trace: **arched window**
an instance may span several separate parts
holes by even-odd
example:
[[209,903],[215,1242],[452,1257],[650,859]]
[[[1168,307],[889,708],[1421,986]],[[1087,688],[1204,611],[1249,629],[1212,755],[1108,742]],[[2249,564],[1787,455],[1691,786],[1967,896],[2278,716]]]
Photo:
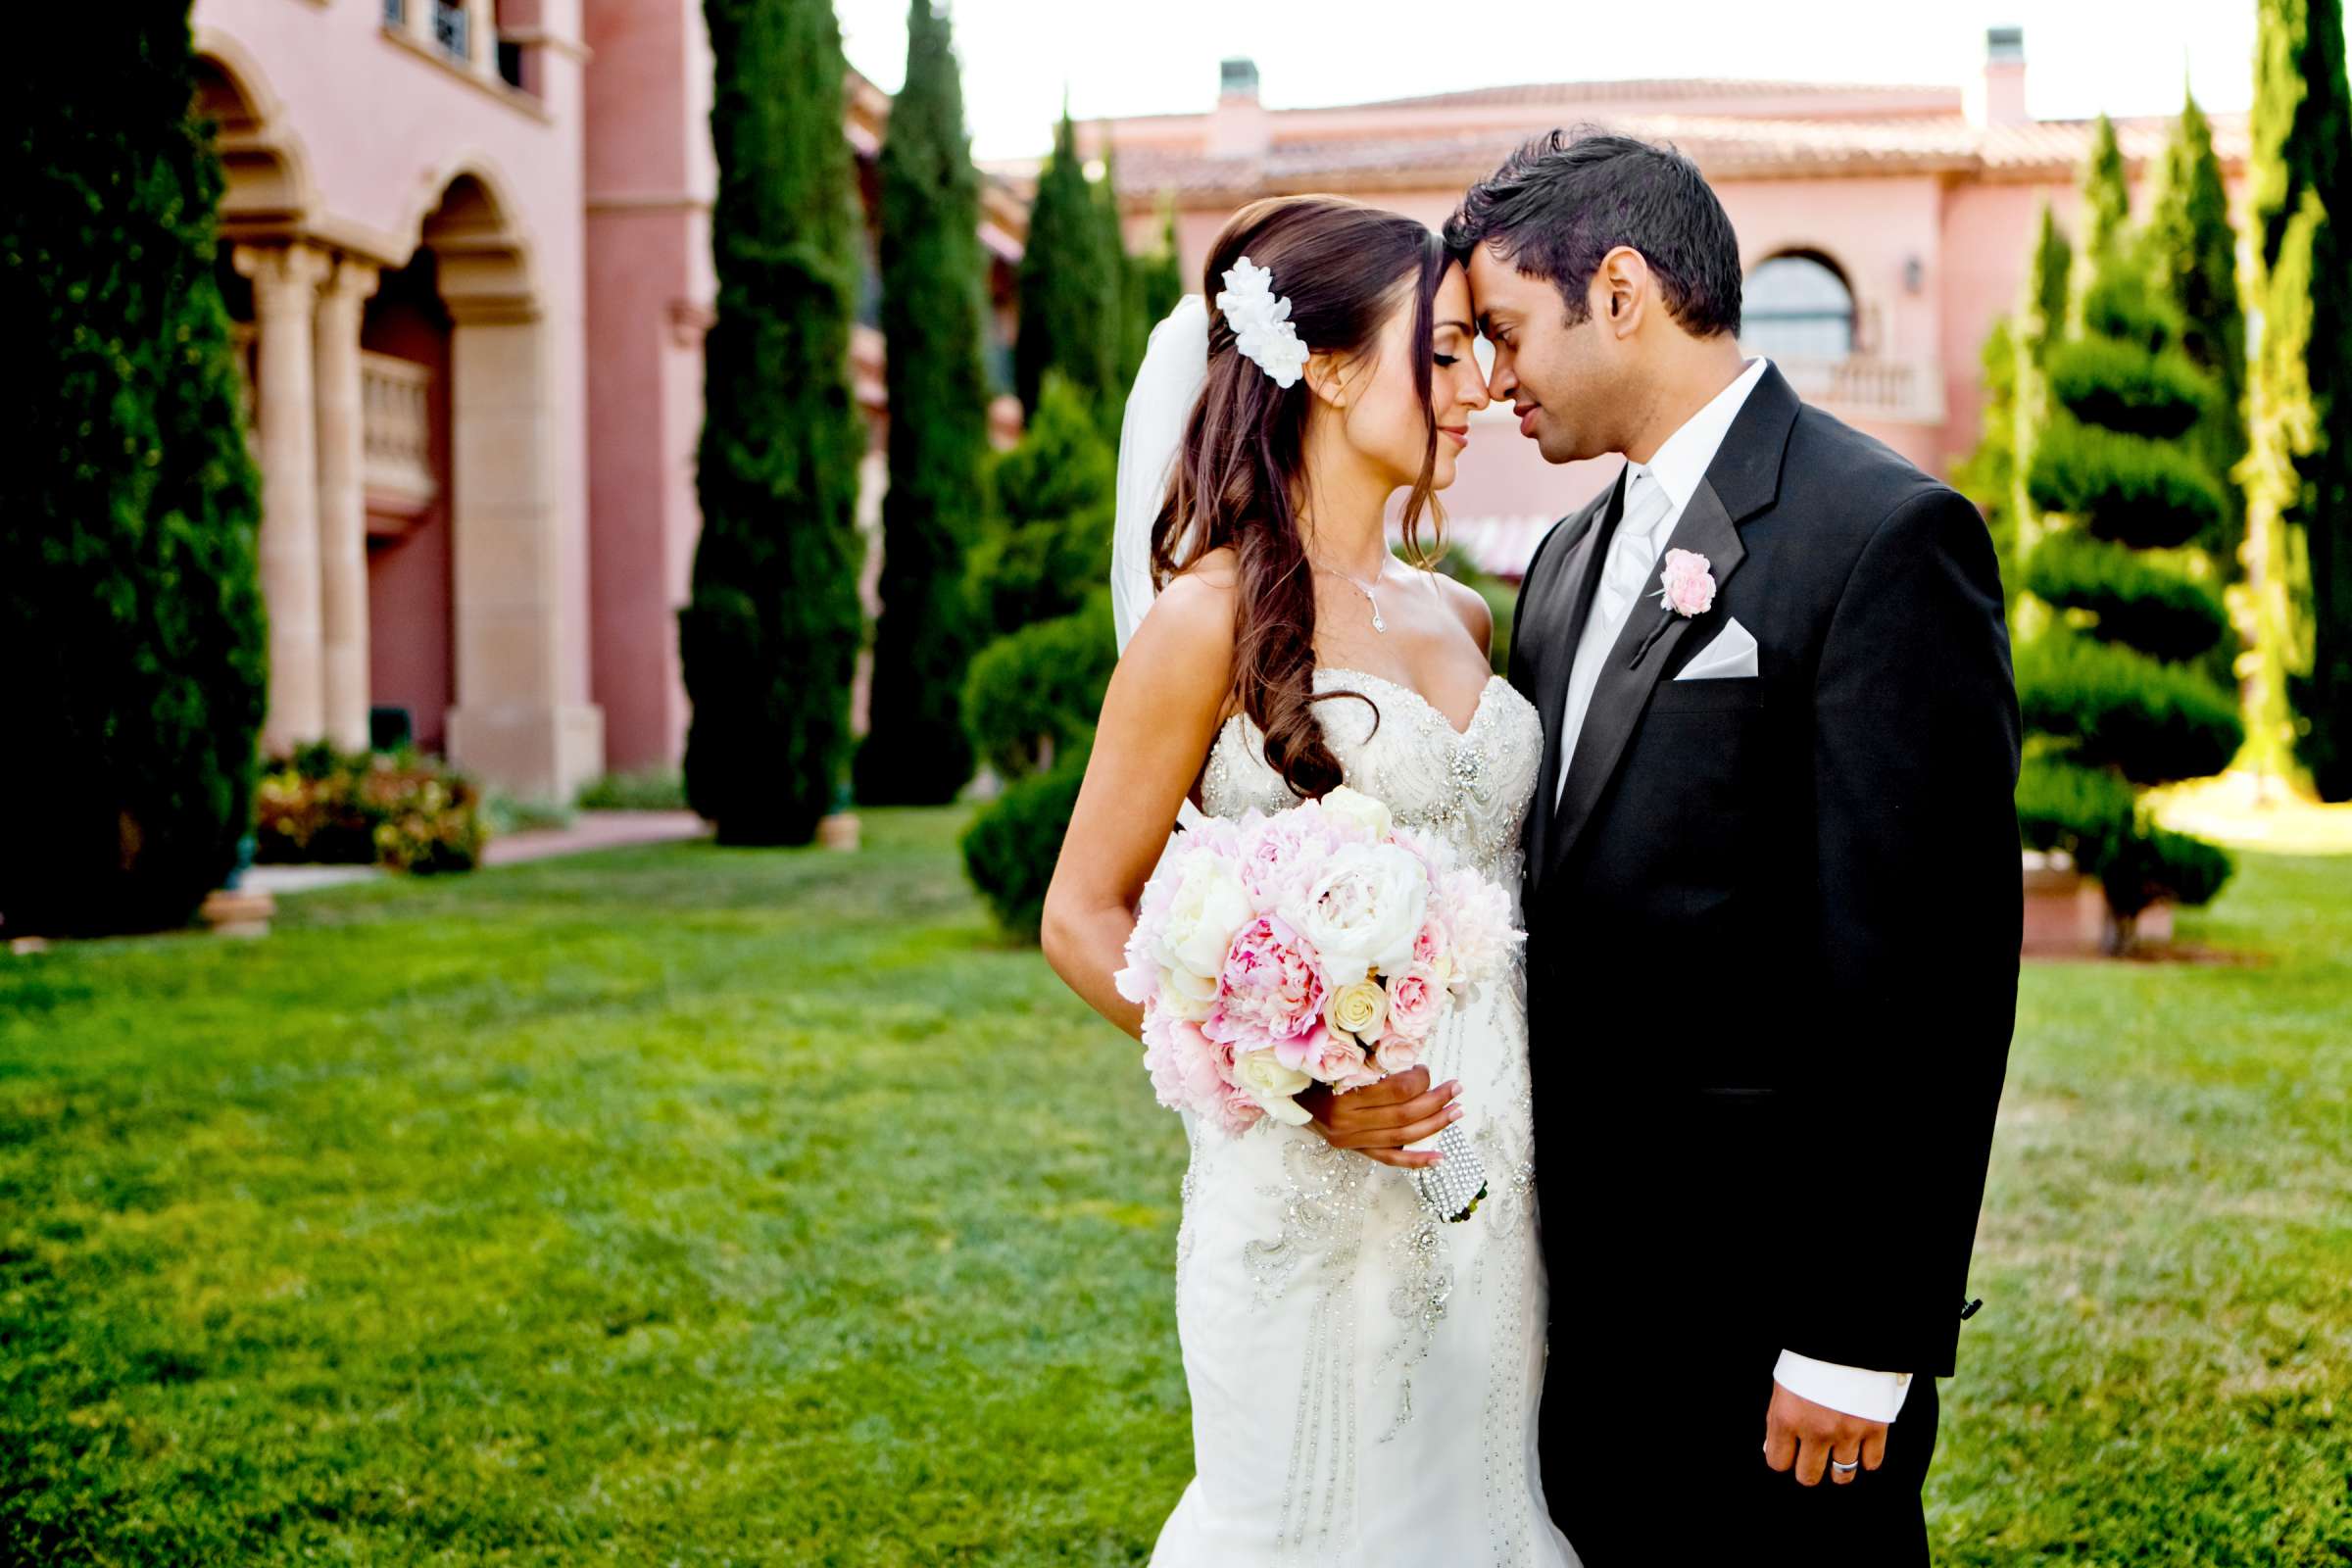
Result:
[[1788,253],[1765,259],[1746,278],[1743,289],[1741,344],[1748,352],[1776,359],[1842,361],[1855,349],[1855,308],[1852,293],[1839,270],[1825,257],[1812,253]]

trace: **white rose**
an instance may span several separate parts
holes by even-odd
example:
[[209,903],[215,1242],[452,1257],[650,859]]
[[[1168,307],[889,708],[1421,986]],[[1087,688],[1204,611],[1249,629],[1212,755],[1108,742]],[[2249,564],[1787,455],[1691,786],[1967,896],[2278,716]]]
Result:
[[1343,785],[1336,788],[1320,799],[1322,812],[1342,826],[1362,831],[1374,842],[1386,839],[1394,829],[1391,810],[1379,800]]
[[1375,969],[1400,971],[1411,959],[1415,940],[1425,917],[1429,878],[1420,860],[1408,851],[1392,845],[1348,845],[1337,851],[1295,907],[1284,916],[1323,961],[1326,985],[1336,989],[1350,985]]
[[1220,974],[1233,937],[1255,914],[1235,866],[1221,856],[1201,852],[1187,859],[1158,940],[1158,959],[1164,969],[1179,970],[1198,977],[1213,978]]
[[1387,993],[1379,982],[1366,977],[1334,991],[1327,1000],[1324,1016],[1328,1027],[1367,1042],[1380,1033],[1388,1012]]
[[1206,1019],[1212,1010],[1219,987],[1218,977],[1198,975],[1180,968],[1160,968],[1157,1004],[1169,1016],[1197,1022]]
[[1298,1104],[1293,1097],[1311,1084],[1308,1073],[1282,1065],[1270,1049],[1238,1054],[1234,1063],[1235,1085],[1272,1118],[1292,1126],[1304,1125],[1311,1119],[1305,1108]]

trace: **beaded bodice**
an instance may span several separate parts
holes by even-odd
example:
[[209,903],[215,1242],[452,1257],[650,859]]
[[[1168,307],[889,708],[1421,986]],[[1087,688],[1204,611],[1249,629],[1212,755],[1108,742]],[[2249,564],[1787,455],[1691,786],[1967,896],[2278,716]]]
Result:
[[[1445,839],[1464,860],[1516,894],[1520,869],[1520,832],[1540,772],[1544,739],[1536,709],[1498,675],[1489,680],[1466,729],[1457,733],[1445,715],[1413,689],[1361,670],[1318,666],[1316,690],[1361,692],[1379,710],[1347,697],[1318,703],[1315,710],[1350,788],[1384,801],[1400,824]],[[1229,718],[1212,745],[1201,788],[1201,808],[1208,815],[1237,818],[1252,808],[1271,814],[1298,802],[1264,759],[1262,734],[1245,714]]]

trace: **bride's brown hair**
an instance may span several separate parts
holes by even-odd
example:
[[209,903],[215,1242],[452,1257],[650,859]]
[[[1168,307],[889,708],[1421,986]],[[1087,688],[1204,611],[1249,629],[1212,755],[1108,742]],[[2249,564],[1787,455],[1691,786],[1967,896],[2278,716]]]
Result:
[[1297,514],[1305,483],[1303,443],[1313,394],[1303,375],[1286,390],[1237,349],[1235,333],[1213,306],[1224,273],[1244,256],[1270,272],[1272,293],[1290,300],[1290,321],[1309,351],[1355,357],[1373,352],[1382,326],[1409,294],[1413,311],[1413,376],[1427,427],[1422,466],[1403,509],[1402,527],[1408,556],[1417,565],[1433,563],[1437,546],[1424,550],[1418,533],[1425,514],[1444,527],[1433,494],[1438,428],[1432,402],[1432,304],[1450,261],[1438,235],[1409,218],[1328,195],[1261,199],[1234,215],[1210,251],[1201,285],[1211,304],[1206,380],[1187,421],[1168,494],[1153,529],[1152,567],[1158,587],[1207,551],[1230,546],[1238,559],[1234,695],[1264,737],[1264,759],[1298,796],[1317,799],[1342,783],[1342,769],[1313,711],[1315,591]]

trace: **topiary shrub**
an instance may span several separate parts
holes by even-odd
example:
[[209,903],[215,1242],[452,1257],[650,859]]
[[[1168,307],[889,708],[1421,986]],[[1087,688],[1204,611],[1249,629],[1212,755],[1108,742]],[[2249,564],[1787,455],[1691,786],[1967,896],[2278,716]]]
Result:
[[2132,789],[2212,774],[2229,765],[2244,734],[2222,648],[2231,628],[2212,583],[2220,574],[2190,546],[2223,526],[2228,509],[2205,445],[2181,439],[2202,419],[2214,394],[2205,375],[2178,346],[2180,320],[2120,230],[2120,162],[2102,122],[2090,229],[2101,236],[2072,314],[2078,331],[2046,356],[2052,416],[2034,444],[2027,490],[2040,516],[2022,579],[2040,609],[2016,650],[2015,675],[2030,748],[2017,801],[2026,843],[2065,850],[2106,888],[2120,948],[2129,948],[2136,916],[2159,897],[2193,903],[2210,898],[2229,874],[2225,855],[2153,827]]
[[1107,589],[1097,591],[1079,612],[1027,626],[995,642],[973,662],[963,708],[972,716],[971,741],[981,757],[1003,776],[1012,779],[1044,767],[1090,735],[1117,658],[1114,622]]
[[260,501],[216,260],[220,170],[209,126],[189,117],[196,84],[186,3],[134,8],[19,74],[0,286],[19,385],[0,535],[0,721],[13,760],[0,771],[0,814],[12,827],[0,864],[0,914],[10,932],[96,934],[181,926],[229,870],[252,821],[258,737],[267,702],[267,651],[256,559]]
[[1091,746],[1081,745],[1064,752],[1048,770],[1017,780],[966,830],[960,842],[967,873],[1008,936],[1032,944],[1038,941],[1045,900],[1091,754]]

